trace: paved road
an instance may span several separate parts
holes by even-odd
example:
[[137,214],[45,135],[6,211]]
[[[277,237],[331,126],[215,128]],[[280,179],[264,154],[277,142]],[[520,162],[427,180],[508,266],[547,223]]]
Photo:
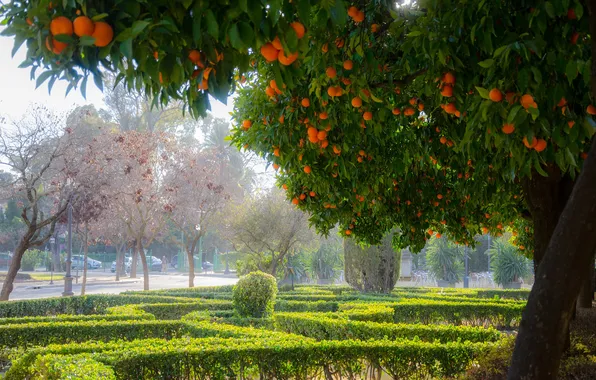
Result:
[[[130,290],[143,290],[143,283],[142,274],[136,279],[124,278],[120,283],[114,282],[114,275],[109,273],[98,271],[90,271],[89,276],[89,281],[86,288],[86,294],[116,294]],[[15,288],[11,294],[10,300],[43,298],[61,296],[64,283],[61,279],[60,281],[54,281],[54,285],[49,285],[49,281],[39,282],[21,283],[15,284]],[[188,276],[176,274],[150,274],[150,279],[149,281],[151,290],[161,289],[182,288],[188,287]],[[239,278],[227,276],[218,276],[200,275],[195,277],[195,286],[213,286],[235,284]],[[81,290],[80,284],[73,284],[73,291],[75,295],[79,295]]]

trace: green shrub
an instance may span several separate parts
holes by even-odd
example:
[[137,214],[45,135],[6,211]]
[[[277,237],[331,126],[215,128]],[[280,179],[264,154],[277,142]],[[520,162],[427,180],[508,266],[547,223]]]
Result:
[[136,320],[151,320],[156,319],[154,315],[147,313],[142,310],[137,310],[137,312],[133,314],[122,314],[116,313],[108,315],[63,315],[49,316],[29,317],[7,318],[0,318],[0,326],[5,325],[51,322],[88,321],[113,321]]
[[392,303],[345,303],[340,305],[340,315],[351,320],[362,321],[367,321],[383,323],[392,323],[394,320],[395,311]]
[[300,301],[276,300],[274,309],[275,311],[294,312],[333,312],[338,310],[338,302],[320,301],[309,302],[305,301]]
[[21,260],[21,271],[34,271],[36,267],[42,264],[46,258],[47,254],[39,250],[35,249],[30,249],[25,252]]
[[163,320],[168,320],[179,319],[190,312],[204,310],[233,310],[232,302],[220,300],[211,300],[208,301],[188,303],[170,304],[166,303],[154,304],[146,304],[138,305],[137,307],[142,310],[153,315],[158,319]]
[[52,346],[31,351],[16,361],[6,374],[6,380],[27,378],[36,371],[34,364],[38,356],[51,354],[74,355],[89,353],[89,358],[110,366],[118,379],[188,378],[190,373],[196,378],[313,378],[333,369],[337,378],[365,378],[371,369],[381,367],[393,378],[421,378],[452,377],[463,372],[472,361],[491,347],[492,343],[451,342],[446,344],[404,340],[394,341],[385,340],[371,341],[316,341],[276,335],[271,337],[247,338],[217,338],[158,340],[144,340],[132,342],[92,343],[72,345]]
[[176,297],[150,296],[148,295],[107,295],[100,294],[84,296],[64,297],[49,298],[32,300],[23,300],[0,303],[0,318],[32,316],[45,316],[63,314],[100,314],[105,313],[108,307],[131,304],[148,303],[171,303],[194,302],[195,300]]
[[90,354],[72,355],[60,355],[50,354],[39,357],[36,361],[34,365],[36,372],[32,378],[34,380],[68,380],[72,379],[85,380],[116,380],[113,369],[93,359]]
[[259,318],[266,317],[272,314],[274,309],[275,300],[277,292],[277,286],[275,277],[261,272],[253,272],[241,278],[233,289],[233,301],[234,307],[238,314],[243,317],[250,317]]
[[495,342],[503,335],[493,328],[441,325],[405,324],[383,323],[352,321],[339,318],[334,314],[312,313],[276,313],[274,317],[276,329],[309,337],[319,340],[341,340],[350,339],[367,340],[372,339],[381,340],[385,338],[392,340],[403,338],[410,339],[419,339],[430,342],[437,341],[444,343],[457,341],[486,342]]
[[523,300],[527,300],[530,294],[530,290],[524,289],[490,289],[488,290],[478,290],[477,296],[483,298],[489,298],[493,299],[496,297],[507,299]]

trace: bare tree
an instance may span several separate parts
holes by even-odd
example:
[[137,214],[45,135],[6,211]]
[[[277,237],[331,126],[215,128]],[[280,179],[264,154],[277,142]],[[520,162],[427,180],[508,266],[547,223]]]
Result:
[[242,204],[233,206],[227,213],[228,238],[232,243],[237,251],[244,252],[252,256],[261,270],[275,275],[279,266],[288,255],[300,248],[310,247],[314,239],[314,233],[309,229],[307,215],[288,203],[281,192],[275,189],[261,197],[246,201]]

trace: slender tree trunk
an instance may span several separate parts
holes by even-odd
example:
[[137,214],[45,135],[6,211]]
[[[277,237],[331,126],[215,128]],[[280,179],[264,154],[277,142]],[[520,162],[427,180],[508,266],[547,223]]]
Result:
[[593,284],[595,270],[594,266],[594,262],[591,262],[585,270],[583,271],[584,275],[583,280],[580,291],[577,300],[576,308],[591,308],[594,294],[594,282]]
[[0,301],[8,301],[11,293],[13,289],[13,284],[17,274],[21,266],[21,261],[24,254],[27,250],[29,246],[29,241],[33,233],[30,228],[27,233],[23,237],[15,249],[13,255],[10,267],[9,268],[0,293]]
[[56,272],[61,272],[62,270],[61,262],[60,257],[60,246],[58,236],[58,231],[56,231],[53,235],[55,243],[54,246],[52,254],[52,263],[53,271]]
[[143,248],[142,244],[141,239],[137,239],[137,250],[141,259],[142,264],[144,273],[143,272],[144,282],[144,290],[149,290],[149,268],[147,262],[147,261]]
[[116,248],[117,252],[116,258],[115,277],[115,281],[120,281],[121,270],[122,256],[122,252],[121,245],[116,244]]
[[194,263],[193,251],[188,248],[184,250],[187,252],[187,255],[189,263],[189,277],[188,279],[190,288],[194,287],[195,268]]
[[130,274],[130,278],[136,278],[137,276],[137,261],[139,252],[138,251],[138,246],[137,241],[136,239],[133,243],[132,251],[133,249]]
[[84,257],[83,268],[83,276],[81,288],[81,295],[85,295],[86,287],[87,276],[88,264],[88,224],[89,223],[85,222],[85,226],[83,242]]

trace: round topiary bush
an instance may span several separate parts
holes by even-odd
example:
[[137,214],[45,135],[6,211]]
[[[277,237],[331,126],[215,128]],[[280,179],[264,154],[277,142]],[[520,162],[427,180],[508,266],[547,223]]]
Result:
[[233,289],[233,302],[236,312],[242,317],[246,317],[261,318],[270,316],[273,312],[275,299],[277,292],[277,284],[274,276],[259,271],[252,272],[241,278]]

